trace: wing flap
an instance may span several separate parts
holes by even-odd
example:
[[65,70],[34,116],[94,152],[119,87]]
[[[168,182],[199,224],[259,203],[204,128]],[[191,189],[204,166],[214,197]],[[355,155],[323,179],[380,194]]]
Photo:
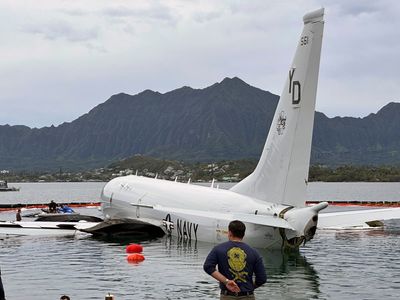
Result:
[[292,230],[295,230],[287,221],[281,218],[277,217],[264,215],[242,214],[233,214],[233,219],[231,220],[237,219],[242,221],[245,222],[254,224],[267,226],[280,228]]
[[372,209],[340,212],[324,213],[319,214],[318,228],[323,229],[341,229],[359,227],[368,227],[367,222],[379,220],[383,220],[400,219],[400,208],[388,208],[386,209]]
[[285,220],[281,218],[272,216],[264,215],[260,215],[240,213],[225,213],[205,211],[197,210],[192,210],[175,208],[156,206],[152,209],[180,216],[187,219],[191,217],[198,217],[230,221],[235,220],[241,220],[242,222],[265,226],[294,230],[294,228]]

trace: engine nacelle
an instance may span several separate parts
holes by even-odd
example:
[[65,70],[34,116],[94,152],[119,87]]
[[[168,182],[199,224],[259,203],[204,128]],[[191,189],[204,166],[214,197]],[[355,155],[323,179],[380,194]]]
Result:
[[308,207],[302,208],[297,208],[289,207],[281,212],[278,216],[289,222],[296,231],[290,230],[281,229],[280,232],[285,244],[284,246],[292,248],[297,248],[301,243],[305,243],[313,238],[316,232],[318,221],[318,215],[319,211],[327,207],[329,203],[323,202],[316,205]]

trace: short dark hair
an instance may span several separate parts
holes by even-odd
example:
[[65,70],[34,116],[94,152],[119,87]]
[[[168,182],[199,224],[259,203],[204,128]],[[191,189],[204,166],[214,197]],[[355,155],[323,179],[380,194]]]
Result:
[[246,227],[244,223],[238,220],[234,220],[229,223],[228,229],[232,234],[235,237],[239,238],[243,238],[245,234]]
[[64,295],[60,297],[60,300],[70,300],[70,297],[66,295]]

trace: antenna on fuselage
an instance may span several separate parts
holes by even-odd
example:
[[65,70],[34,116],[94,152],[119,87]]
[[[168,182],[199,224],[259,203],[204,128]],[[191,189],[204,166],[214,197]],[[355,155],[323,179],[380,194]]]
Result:
[[209,187],[214,188],[215,179],[213,177],[211,184],[211,186]]

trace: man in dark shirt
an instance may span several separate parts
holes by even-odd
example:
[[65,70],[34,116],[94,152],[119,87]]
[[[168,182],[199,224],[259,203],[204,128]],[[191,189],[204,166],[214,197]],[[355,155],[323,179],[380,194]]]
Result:
[[18,209],[16,215],[16,221],[21,221],[22,220],[21,215],[21,209]]
[[49,209],[49,213],[56,213],[57,211],[57,205],[52,199],[51,201],[48,205]]
[[[229,223],[228,234],[229,241],[216,246],[212,250],[207,257],[203,267],[206,272],[220,282],[221,294],[220,300],[235,299],[254,299],[254,290],[266,282],[266,275],[262,259],[258,252],[242,241],[244,236],[246,227],[241,221],[236,220]],[[256,279],[253,282],[253,273]],[[218,271],[216,268],[218,265]]]

